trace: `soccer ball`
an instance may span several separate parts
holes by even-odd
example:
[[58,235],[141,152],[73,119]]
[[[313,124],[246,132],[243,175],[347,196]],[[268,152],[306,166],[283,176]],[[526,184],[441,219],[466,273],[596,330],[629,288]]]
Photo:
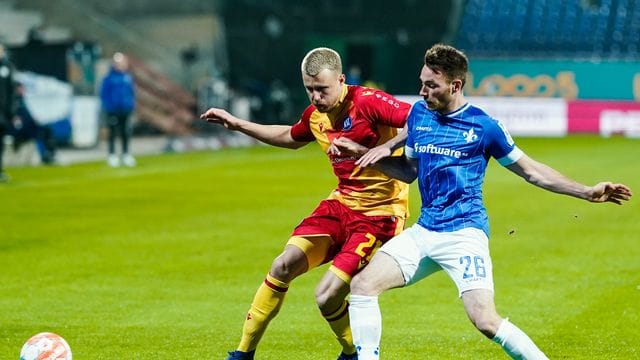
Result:
[[48,332],[44,332],[35,335],[28,340],[22,347],[20,355],[20,360],[72,360],[72,355],[71,350],[67,342],[63,338],[56,334]]

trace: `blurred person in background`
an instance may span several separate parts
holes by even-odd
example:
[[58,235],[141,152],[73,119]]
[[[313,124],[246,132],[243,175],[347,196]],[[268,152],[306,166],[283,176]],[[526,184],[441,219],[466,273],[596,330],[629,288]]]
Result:
[[[130,117],[135,108],[135,87],[133,78],[129,71],[129,63],[127,57],[123,54],[117,51],[113,56],[111,69],[101,83],[100,95],[103,109],[106,115],[106,122],[108,129],[108,155],[107,162],[109,166],[116,167],[123,165],[130,167],[136,166],[136,161],[129,151],[129,143],[131,132]],[[116,136],[120,136],[122,148],[121,156],[116,155]]]
[[332,145],[336,138],[347,137],[365,146],[376,146],[393,138],[404,125],[411,106],[381,91],[346,84],[339,53],[327,48],[317,48],[307,53],[302,62],[301,73],[305,90],[311,103],[295,125],[265,125],[238,118],[221,109],[211,108],[201,115],[202,119],[245,134],[273,146],[296,149],[316,141],[328,156],[339,184],[326,199],[321,201],[314,211],[295,228],[282,253],[273,262],[265,279],[257,290],[243,326],[243,334],[237,350],[229,353],[228,359],[253,359],[257,346],[269,323],[278,313],[292,281],[309,270],[328,262],[333,262],[315,289],[316,301],[322,315],[328,323],[342,347],[338,360],[357,359],[349,322],[347,295],[351,278],[365,266],[378,247],[403,229],[408,207],[408,186],[373,169],[362,169],[355,166],[355,158],[339,151]]
[[11,136],[12,135],[14,139],[13,145],[16,152],[23,144],[31,140],[35,141],[36,146],[41,159],[42,163],[50,165],[55,163],[56,143],[52,129],[47,125],[41,125],[34,119],[25,102],[24,97],[25,86],[17,82],[16,86],[15,113],[13,120]]
[[15,98],[14,67],[8,58],[4,45],[0,43],[0,182],[7,182],[9,179],[3,170],[4,140],[5,136],[10,132],[13,118],[15,111]]
[[354,85],[361,85],[362,83],[362,78],[361,74],[362,74],[360,67],[356,65],[351,65],[353,66],[350,66],[347,74],[346,75],[346,80],[347,84]]

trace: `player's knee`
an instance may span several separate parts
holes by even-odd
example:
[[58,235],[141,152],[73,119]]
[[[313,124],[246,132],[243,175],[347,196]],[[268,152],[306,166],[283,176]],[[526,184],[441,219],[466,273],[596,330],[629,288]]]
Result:
[[350,286],[350,290],[352,294],[359,295],[372,296],[379,295],[379,293],[376,289],[373,282],[371,277],[365,272],[361,272],[353,277]]
[[316,302],[320,310],[324,312],[328,310],[332,310],[331,308],[335,307],[334,303],[340,303],[343,299],[337,300],[338,295],[336,292],[329,290],[316,288],[315,294]]
[[296,277],[304,272],[304,264],[301,264],[301,261],[294,258],[279,256],[273,262],[270,270],[270,274],[279,280],[285,282],[290,282]]
[[489,314],[480,313],[470,318],[475,327],[483,334],[488,338],[491,339],[495,336],[502,320],[500,317],[492,316]]

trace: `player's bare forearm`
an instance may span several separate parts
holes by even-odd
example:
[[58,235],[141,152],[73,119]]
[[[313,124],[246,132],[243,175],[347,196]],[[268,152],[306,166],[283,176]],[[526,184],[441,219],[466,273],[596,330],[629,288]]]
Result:
[[[370,149],[352,140],[345,137],[341,137],[333,140],[333,141],[327,152],[334,155],[347,154],[355,156],[369,156],[376,155],[375,161],[367,161],[365,165],[359,166],[372,166],[376,169],[391,177],[407,183],[413,182],[417,176],[417,162],[414,160],[410,160],[403,156],[390,157],[391,153],[384,154],[385,148],[388,152],[390,150],[384,146],[380,146],[370,150]],[[355,165],[359,165],[359,159]],[[371,150],[377,150],[372,153]]]
[[270,145],[293,149],[298,148],[306,144],[305,142],[299,142],[294,140],[290,134],[291,126],[285,125],[267,125],[255,123],[248,120],[238,118],[232,115],[223,109],[216,108],[212,108],[201,114],[200,118],[210,123],[216,123],[222,125],[229,130],[238,131],[265,143]]
[[342,137],[335,138],[331,143],[327,151],[328,154],[337,155],[347,154],[353,156],[359,157],[366,153],[370,149],[344,136],[340,136]]
[[374,165],[379,161],[384,158],[390,157],[394,151],[401,147],[405,144],[407,136],[407,125],[393,138],[382,144],[375,147],[371,149],[363,155],[356,161],[356,165],[364,167]]
[[553,172],[543,181],[538,182],[534,184],[549,191],[574,197],[597,203],[610,202],[620,205],[625,201],[629,201],[632,195],[630,188],[623,184],[617,184],[610,182],[602,182],[592,186],[588,186],[577,182],[562,175],[551,169]]
[[285,125],[266,125],[249,122],[245,122],[242,127],[237,130],[258,140],[270,145],[286,148],[296,149],[307,144],[304,142],[297,142],[290,136],[291,126]]
[[393,157],[388,157],[380,159],[373,167],[390,177],[397,179],[406,183],[411,183],[417,178],[417,163],[415,160],[409,159],[404,156],[395,156]]
[[406,138],[406,131],[404,134],[400,134],[383,144],[370,149],[344,136],[334,139],[326,152],[333,155],[347,154],[359,157],[355,164],[364,167],[376,164],[381,159],[391,156],[394,150],[403,145]]
[[507,166],[510,170],[524,178],[528,182],[549,191],[557,193],[571,196],[593,202],[611,202],[619,204],[630,199],[632,195],[631,191],[625,184],[615,184],[611,182],[602,182],[593,186],[589,186],[582,184],[567,177],[547,165],[543,164],[531,159],[525,155],[515,163]]
[[399,131],[396,135],[396,136],[386,142],[385,144],[392,152],[404,146],[408,135],[408,128],[406,124],[405,124],[404,128]]

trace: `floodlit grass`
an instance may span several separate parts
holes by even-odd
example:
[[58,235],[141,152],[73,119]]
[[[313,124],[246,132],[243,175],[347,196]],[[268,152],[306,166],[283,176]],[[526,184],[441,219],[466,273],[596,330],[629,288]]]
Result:
[[[273,259],[281,250],[293,227],[336,185],[328,163],[316,145],[295,151],[265,147],[140,158],[137,169],[110,169],[101,162],[62,167],[11,168],[12,183],[0,185],[0,359],[17,359],[23,342],[36,332],[53,331],[67,339],[77,359],[220,359],[237,345],[246,309]],[[545,192],[529,185],[492,161],[485,183],[485,199],[490,215],[492,234],[491,243],[498,310],[527,332],[552,359],[627,359],[640,357],[639,329],[640,315],[640,209],[638,198],[621,207],[611,204],[593,204]],[[465,318],[454,284],[441,272],[409,288],[390,291],[380,298],[384,324],[382,350],[385,359],[507,359],[498,346],[483,338]],[[609,179],[625,183],[640,193],[640,141],[620,138],[574,137],[562,139],[516,139],[528,154],[587,184]],[[341,351],[314,304],[314,287],[327,266],[296,279],[279,316],[273,321],[258,350],[258,359],[333,359]],[[411,224],[418,215],[419,195],[413,186]]]

